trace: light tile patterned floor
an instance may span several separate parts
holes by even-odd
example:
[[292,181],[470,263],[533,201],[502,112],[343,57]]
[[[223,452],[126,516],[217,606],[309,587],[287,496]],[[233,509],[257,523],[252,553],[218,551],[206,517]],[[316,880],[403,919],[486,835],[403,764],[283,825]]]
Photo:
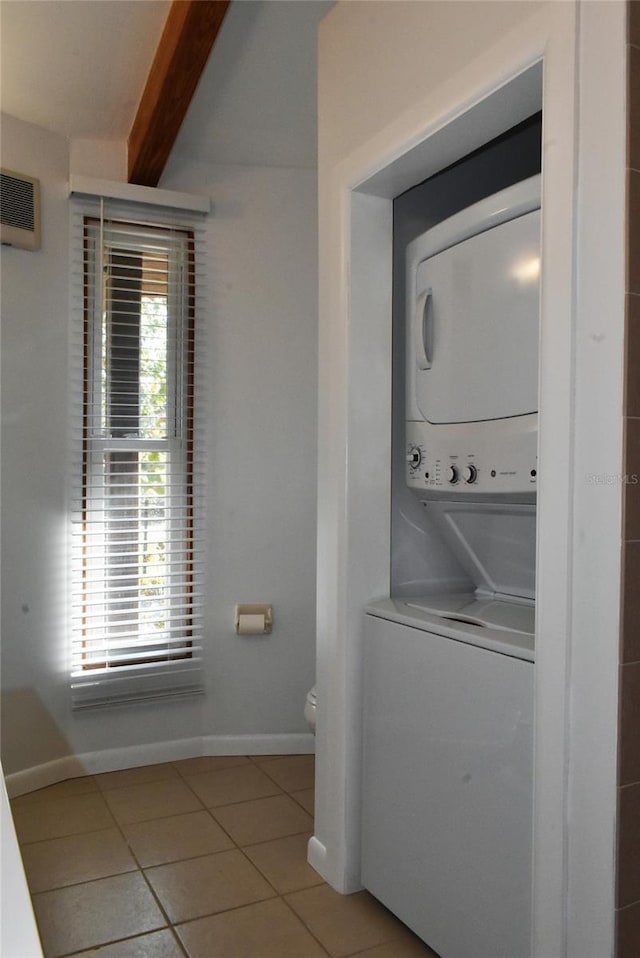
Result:
[[428,958],[435,955],[367,892],[343,897],[332,890],[306,862],[306,848],[313,824],[313,756],[204,757],[71,780],[13,800],[13,813],[46,958],[328,958]]

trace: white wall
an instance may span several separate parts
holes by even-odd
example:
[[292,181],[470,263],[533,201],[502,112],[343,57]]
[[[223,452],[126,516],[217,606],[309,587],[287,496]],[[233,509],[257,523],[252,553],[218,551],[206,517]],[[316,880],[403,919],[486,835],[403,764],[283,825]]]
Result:
[[42,249],[34,253],[2,247],[2,578],[2,734],[5,772],[65,754],[68,749],[60,730],[64,723],[64,708],[60,695],[64,672],[65,483],[68,290],[67,219],[65,186],[68,175],[68,152],[66,139],[6,116],[2,118],[2,165],[40,178],[42,191]]
[[[303,710],[306,693],[315,681],[315,596],[317,381],[317,304],[316,25],[330,4],[323,0],[298,3],[268,1],[232,3],[159,185],[210,195],[213,209],[208,228],[210,314],[208,439],[211,452],[208,485],[210,556],[205,583],[210,602],[206,619],[211,683],[203,714],[205,736],[305,732]],[[275,629],[269,638],[237,638],[231,629],[235,602],[273,602]]]
[[[208,435],[210,454],[207,489],[210,547],[204,587],[208,597],[206,627],[211,687],[204,708],[204,726],[209,735],[305,731],[302,714],[306,693],[315,680],[315,564],[317,309],[316,170],[242,165],[202,166],[175,155],[163,176],[161,187],[209,194],[213,208],[208,231],[210,316],[208,349],[209,407]],[[233,634],[233,607],[236,602],[273,602],[275,627],[271,636],[242,638]]]
[[346,1],[337,4],[321,24],[319,34],[319,164],[326,169],[343,159],[391,124],[394,119],[411,111],[436,87],[445,92],[449,80],[515,27],[546,5],[538,0],[507,2],[500,0],[431,0],[424,2],[409,0],[369,0],[356,4]]
[[[315,678],[315,422],[317,367],[316,171],[242,167],[204,168],[175,160],[161,185],[212,195],[214,211],[209,220],[209,334],[207,394],[209,453],[206,539],[209,545],[204,615],[205,697],[95,711],[71,712],[68,687],[68,635],[66,625],[66,495],[68,316],[68,143],[64,138],[6,116],[2,128],[2,165],[40,177],[43,203],[43,248],[37,253],[2,248],[2,634],[3,766],[7,775],[42,765],[50,779],[78,771],[73,761],[54,762],[78,754],[88,770],[160,760],[200,751],[307,748],[313,744],[303,717],[304,697]],[[273,602],[274,626],[271,636],[239,638],[232,627],[235,602]]]

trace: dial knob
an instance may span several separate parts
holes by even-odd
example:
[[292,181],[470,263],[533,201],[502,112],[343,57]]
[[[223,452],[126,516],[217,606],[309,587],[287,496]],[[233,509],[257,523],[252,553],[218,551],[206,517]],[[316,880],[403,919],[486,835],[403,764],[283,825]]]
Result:
[[406,457],[407,462],[412,469],[416,469],[421,463],[422,459],[422,455],[421,450],[417,447],[414,446],[410,447]]
[[468,464],[465,468],[463,472],[463,477],[464,481],[468,484],[472,484],[476,482],[477,476],[477,468],[472,464]]
[[448,480],[451,485],[457,483],[459,478],[458,469],[455,465],[450,465],[448,468]]

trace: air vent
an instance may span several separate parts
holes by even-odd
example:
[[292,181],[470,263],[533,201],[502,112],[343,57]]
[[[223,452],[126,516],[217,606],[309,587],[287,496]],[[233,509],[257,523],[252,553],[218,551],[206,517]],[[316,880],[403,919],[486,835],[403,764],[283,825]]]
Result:
[[39,180],[13,171],[2,169],[0,173],[0,243],[34,251],[40,248],[40,187]]

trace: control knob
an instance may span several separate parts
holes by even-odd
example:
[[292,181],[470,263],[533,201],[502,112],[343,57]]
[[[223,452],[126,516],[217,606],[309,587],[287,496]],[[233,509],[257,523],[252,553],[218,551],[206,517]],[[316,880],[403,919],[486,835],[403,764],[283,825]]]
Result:
[[456,484],[459,478],[458,469],[456,465],[450,465],[448,468],[448,480],[450,484]]
[[411,469],[416,469],[421,464],[422,460],[422,453],[419,447],[411,446],[407,454],[406,459]]
[[463,478],[466,484],[472,484],[476,482],[477,476],[477,470],[476,466],[472,464],[468,464],[465,468],[463,472]]

